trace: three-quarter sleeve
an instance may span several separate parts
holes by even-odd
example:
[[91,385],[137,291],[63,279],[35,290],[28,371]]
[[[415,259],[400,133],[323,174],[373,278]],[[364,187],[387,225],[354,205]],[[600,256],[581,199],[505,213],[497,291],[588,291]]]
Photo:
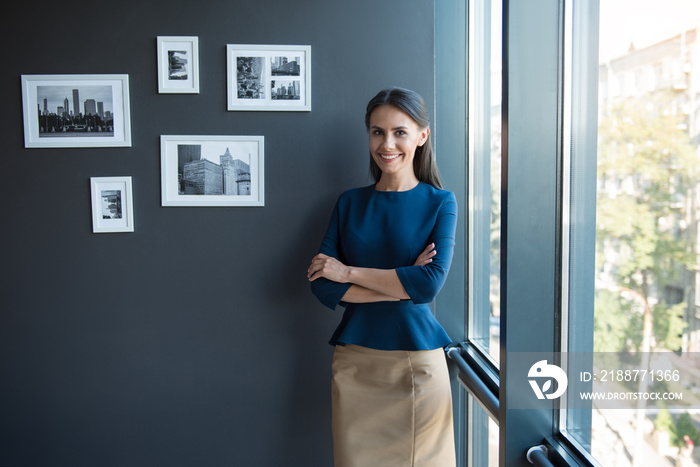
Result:
[[396,269],[397,274],[412,302],[416,304],[429,303],[433,301],[445,282],[451,263],[454,251],[457,214],[457,204],[453,193],[449,192],[439,209],[435,225],[430,237],[429,243],[435,243],[436,254],[428,264],[423,266],[416,266],[400,267]]
[[[322,304],[333,310],[340,304],[342,305],[341,300],[351,285],[350,283],[340,283],[332,281],[324,277],[320,277],[310,283],[312,292]],[[340,249],[339,242],[339,208],[337,202],[331,216],[326,234],[321,245],[319,252],[326,255],[337,259],[344,263]]]

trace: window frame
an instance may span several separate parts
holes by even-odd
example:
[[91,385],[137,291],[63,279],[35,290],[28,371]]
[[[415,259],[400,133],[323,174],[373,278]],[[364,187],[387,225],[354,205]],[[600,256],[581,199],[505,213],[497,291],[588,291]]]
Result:
[[[470,50],[462,38],[469,37],[469,11],[464,1],[457,12],[435,1],[436,95],[436,126],[439,160],[448,188],[455,191],[461,208],[457,242],[464,241],[457,250],[447,294],[441,294],[437,307],[463,341],[451,355],[473,370],[480,382],[499,396],[498,414],[491,414],[499,423],[499,466],[529,466],[524,454],[533,446],[543,444],[548,447],[550,460],[557,465],[595,466],[596,462],[566,433],[562,415],[565,403],[552,402],[547,408],[509,409],[503,401],[523,393],[520,403],[527,405],[526,382],[515,380],[508,353],[519,352],[558,352],[572,345],[579,351],[587,345],[577,334],[593,323],[568,320],[571,295],[593,292],[585,282],[569,285],[569,225],[577,223],[575,235],[584,235],[583,249],[571,254],[584,256],[592,243],[595,248],[595,170],[581,178],[569,176],[577,163],[595,164],[597,107],[597,80],[598,0],[532,0],[527,2],[503,0],[502,187],[500,369],[496,368],[479,346],[469,341],[470,315],[470,254],[467,236],[471,234],[469,202],[471,164],[456,159],[467,154],[476,136],[470,130],[468,84],[463,90],[454,85],[456,78],[468,79],[468,63],[455,59],[455,49]],[[462,390],[457,401],[459,421],[458,448],[464,456],[469,437],[466,423],[474,419]],[[569,190],[584,190],[588,203],[579,211],[569,212]],[[475,465],[467,457],[458,457],[460,465]],[[458,372],[464,388],[468,388],[465,372]],[[452,312],[456,309],[464,311],[463,321]],[[576,326],[577,336],[568,335],[569,327]],[[589,203],[591,191],[593,195],[592,216]]]

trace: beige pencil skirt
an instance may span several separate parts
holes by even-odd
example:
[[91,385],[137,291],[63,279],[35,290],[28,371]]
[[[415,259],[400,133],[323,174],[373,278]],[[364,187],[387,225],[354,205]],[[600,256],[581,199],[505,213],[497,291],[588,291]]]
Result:
[[421,351],[381,351],[353,345],[339,346],[335,347],[332,369],[332,421],[335,467],[454,467],[456,463],[452,411],[451,390],[444,349]]

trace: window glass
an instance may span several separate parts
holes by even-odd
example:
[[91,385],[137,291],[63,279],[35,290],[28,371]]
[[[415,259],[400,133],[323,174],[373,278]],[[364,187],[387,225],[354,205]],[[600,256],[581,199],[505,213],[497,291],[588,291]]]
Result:
[[490,83],[491,87],[490,98],[490,166],[491,198],[490,235],[490,311],[489,352],[495,360],[499,361],[500,339],[500,289],[501,277],[500,273],[501,227],[501,135],[502,109],[501,105],[502,95],[502,1],[495,0],[491,2],[490,22],[491,26]]
[[499,451],[498,447],[499,439],[499,430],[498,425],[475,400],[472,396],[469,396],[468,409],[471,414],[468,447],[470,466],[498,467],[499,463]]
[[[633,466],[700,465],[700,397],[700,295],[700,270],[698,266],[700,170],[700,3],[695,0],[646,1],[604,0],[600,2],[599,23],[598,138],[597,142],[595,260],[592,335],[590,344],[580,345],[574,325],[585,318],[586,307],[570,306],[568,343],[569,359],[579,358],[578,372],[569,371],[569,390],[564,421],[567,434],[604,466]],[[578,193],[571,189],[571,252],[577,249],[575,214]],[[577,263],[569,256],[570,285],[577,280]],[[579,392],[590,392],[592,401],[581,402]],[[579,176],[573,162],[571,180]],[[572,292],[568,300],[574,305],[578,299]]]
[[499,360],[500,310],[500,286],[501,142],[501,99],[502,93],[501,78],[502,56],[502,0],[478,0],[469,3],[469,186],[470,193],[469,226],[470,281],[468,297],[469,323],[468,338],[497,364]]

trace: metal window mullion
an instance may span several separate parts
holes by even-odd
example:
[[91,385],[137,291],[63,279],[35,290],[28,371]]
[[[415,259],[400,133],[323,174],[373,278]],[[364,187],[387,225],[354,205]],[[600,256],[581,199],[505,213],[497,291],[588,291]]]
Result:
[[[559,307],[557,301],[561,244],[559,227],[561,198],[557,181],[561,175],[560,171],[562,110],[561,77],[561,3],[557,0],[534,0],[526,2],[504,0],[504,14],[502,186],[501,329],[500,401],[499,424],[500,428],[499,461],[502,467],[526,466],[525,452],[553,433],[553,407],[535,409],[526,381],[516,381],[517,367],[509,367],[509,352],[554,352],[556,344],[555,319]],[[509,409],[511,397],[524,405],[527,409]]]

